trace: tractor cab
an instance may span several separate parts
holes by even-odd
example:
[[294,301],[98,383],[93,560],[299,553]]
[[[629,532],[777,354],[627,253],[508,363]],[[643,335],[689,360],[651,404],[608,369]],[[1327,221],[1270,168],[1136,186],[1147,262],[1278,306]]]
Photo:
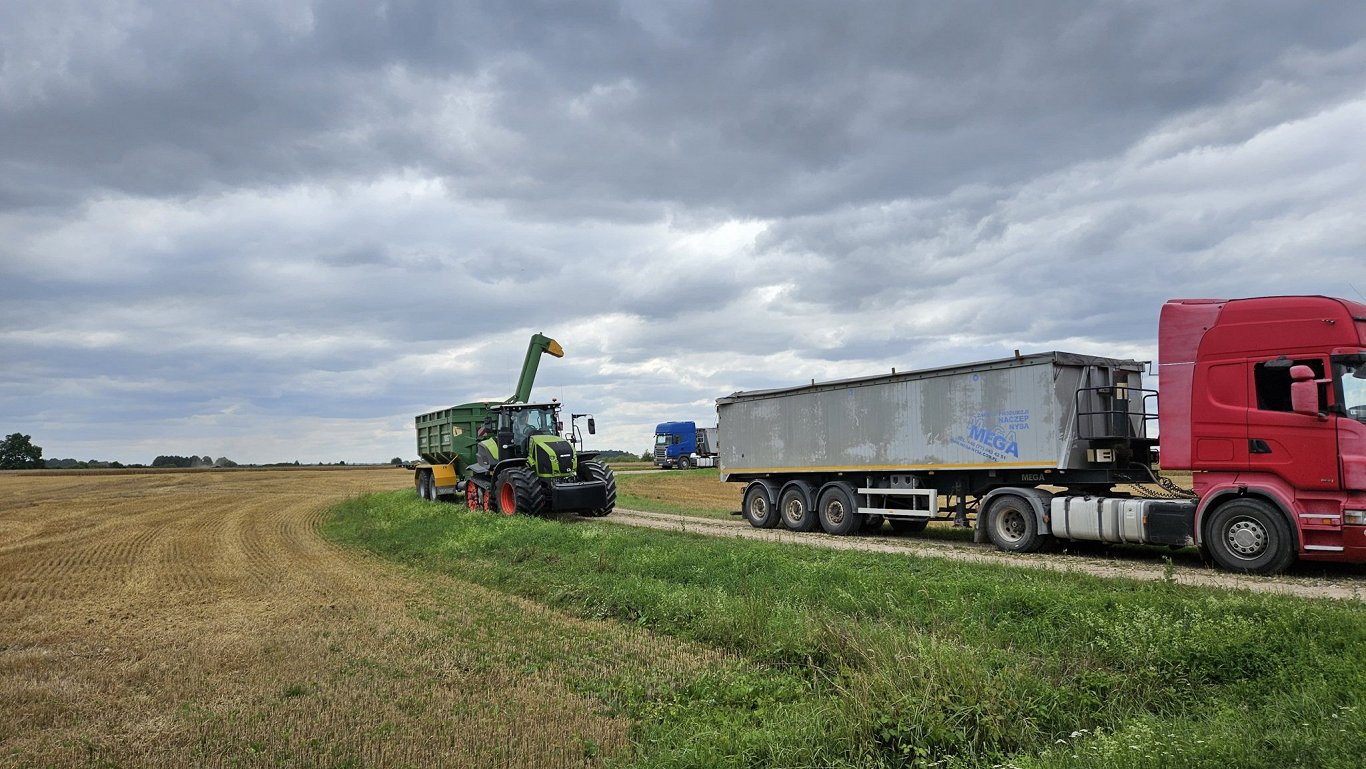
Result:
[[559,436],[561,429],[559,414],[561,406],[558,402],[530,404],[500,404],[492,407],[493,417],[496,421],[497,445],[503,449],[502,457],[527,456],[532,435]]

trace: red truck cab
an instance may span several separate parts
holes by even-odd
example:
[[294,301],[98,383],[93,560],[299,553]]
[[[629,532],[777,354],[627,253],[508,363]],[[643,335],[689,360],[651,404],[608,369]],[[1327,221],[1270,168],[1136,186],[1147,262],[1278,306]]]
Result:
[[1226,300],[1204,299],[1171,300],[1164,305],[1159,326],[1160,444],[1163,469],[1191,471],[1199,500],[1195,521],[1195,540],[1226,568],[1256,572],[1276,572],[1296,559],[1366,563],[1366,304],[1319,296],[1287,296]]

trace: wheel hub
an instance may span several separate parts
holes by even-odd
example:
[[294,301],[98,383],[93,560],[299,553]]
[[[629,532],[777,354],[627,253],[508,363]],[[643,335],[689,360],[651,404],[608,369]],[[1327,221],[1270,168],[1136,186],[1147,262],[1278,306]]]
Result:
[[1000,516],[997,530],[1005,538],[1011,541],[1016,541],[1022,538],[1026,532],[1026,526],[1022,515],[1019,512],[1011,510]]
[[835,501],[826,506],[826,517],[832,525],[837,526],[843,521],[844,515],[844,507],[841,502]]
[[1245,518],[1232,524],[1227,531],[1226,541],[1233,554],[1245,558],[1252,558],[1258,556],[1267,548],[1267,532],[1256,522]]

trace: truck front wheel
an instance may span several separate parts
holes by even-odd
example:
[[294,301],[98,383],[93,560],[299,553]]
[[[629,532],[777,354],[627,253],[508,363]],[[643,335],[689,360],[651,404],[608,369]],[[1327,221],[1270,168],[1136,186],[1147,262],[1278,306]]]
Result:
[[685,471],[690,469],[690,458],[686,456],[679,456],[676,461],[676,468]]
[[999,549],[1012,552],[1035,552],[1041,549],[1050,538],[1046,535],[1041,535],[1033,509],[1026,501],[1016,496],[1003,496],[992,502],[987,514],[986,528],[989,539]]
[[518,514],[539,515],[544,512],[546,505],[546,495],[543,486],[527,466],[516,466],[504,470],[499,476],[496,492],[499,510],[504,515],[509,516]]
[[1282,515],[1268,503],[1257,499],[1244,498],[1232,500],[1218,507],[1211,516],[1206,531],[1205,543],[1216,563],[1226,570],[1263,575],[1276,574],[1288,567],[1294,560],[1293,539],[1288,525]]

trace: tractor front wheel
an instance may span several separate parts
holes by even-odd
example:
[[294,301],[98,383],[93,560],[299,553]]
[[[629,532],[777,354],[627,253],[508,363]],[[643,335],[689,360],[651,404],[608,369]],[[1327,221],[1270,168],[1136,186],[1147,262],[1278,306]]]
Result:
[[530,515],[540,515],[544,513],[547,501],[544,487],[528,466],[517,466],[506,469],[500,474],[496,488],[496,496],[499,511],[508,516],[519,514]]
[[580,511],[579,515],[586,517],[602,517],[611,513],[615,506],[617,494],[617,487],[614,473],[606,464],[593,460],[585,460],[580,463],[578,476],[582,480],[604,482],[606,493],[606,505],[601,508],[585,511]]

